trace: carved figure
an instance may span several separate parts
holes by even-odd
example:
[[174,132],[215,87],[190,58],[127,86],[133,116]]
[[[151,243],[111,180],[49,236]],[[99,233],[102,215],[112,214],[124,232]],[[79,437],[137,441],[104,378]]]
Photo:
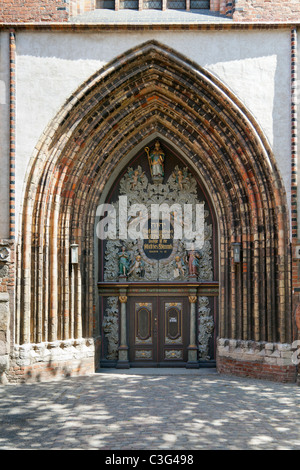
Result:
[[[188,172],[187,168],[181,169],[177,169],[178,168],[177,166],[174,173],[173,171],[173,176],[181,191],[182,190],[184,189],[184,183],[188,183],[189,181]],[[176,174],[176,169],[177,171],[177,173]]]
[[129,275],[133,274],[139,277],[144,277],[145,273],[144,265],[144,261],[143,261],[141,256],[139,255],[137,255],[130,269],[129,274]]
[[139,169],[137,169],[133,171],[129,173],[129,174],[131,181],[130,180],[131,189],[134,190],[137,185],[141,180],[144,175],[144,172],[140,173]]
[[180,273],[183,277],[185,276],[184,265],[184,264],[180,256],[176,256],[175,259],[175,266],[176,266],[174,270],[174,278],[179,277]]
[[129,259],[129,255],[126,251],[125,245],[124,247],[123,245],[121,252],[120,251],[118,255],[119,257],[119,275],[122,276],[126,276],[128,272],[130,260]]
[[183,189],[183,179],[184,181],[182,170],[180,170],[178,171],[177,180],[178,184],[181,190]]
[[164,175],[164,166],[165,154],[161,148],[160,146],[160,142],[156,140],[154,148],[150,153],[148,147],[145,148],[146,154],[147,152],[151,173],[152,177],[155,182],[156,177],[157,178],[162,178]]
[[192,276],[197,276],[198,274],[198,270],[200,266],[199,260],[200,258],[200,254],[195,250],[193,249],[189,251],[187,255],[187,261],[189,269],[189,275]]

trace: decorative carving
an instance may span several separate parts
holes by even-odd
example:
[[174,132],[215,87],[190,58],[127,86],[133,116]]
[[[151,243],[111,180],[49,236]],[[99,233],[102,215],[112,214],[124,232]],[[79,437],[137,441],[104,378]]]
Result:
[[149,344],[151,345],[153,341],[152,338],[153,337],[150,337],[145,340],[141,340],[141,339],[137,337],[135,338],[135,342],[137,345],[146,344],[144,345],[149,345]]
[[[145,188],[146,188],[148,183],[148,179],[140,165],[134,169],[132,167],[128,167],[128,169],[125,175],[122,179],[120,183],[120,194],[125,195],[129,198],[130,202],[133,198],[137,202],[139,202],[138,197],[137,199],[138,194],[142,193]],[[136,174],[137,178],[133,177],[134,174]],[[117,204],[114,206],[117,207]]]
[[[208,281],[213,279],[212,252],[211,246],[212,234],[212,226],[206,222],[209,212],[204,209],[204,244],[201,251],[193,254],[189,251],[187,256],[187,241],[184,236],[180,239],[173,239],[169,256],[158,259],[148,257],[147,252],[144,248],[144,240],[129,240],[125,242],[115,239],[105,240],[104,271],[104,281],[116,281],[126,273],[126,279],[134,281],[142,280],[149,281],[188,280],[191,276],[197,280]],[[135,169],[129,167],[126,173],[120,182],[119,195],[127,195],[127,202],[129,206],[136,204],[143,204],[151,215],[151,205],[167,203],[170,207],[175,204],[183,208],[185,204],[190,204],[195,208],[199,201],[197,190],[197,182],[187,168],[180,168],[176,166],[165,184],[151,184],[142,169],[140,165]],[[117,213],[119,209],[119,201],[112,203]],[[175,214],[171,214],[170,224],[174,223]],[[157,244],[165,246],[159,239]],[[117,231],[119,221],[117,216]]]
[[178,336],[178,338],[174,339],[168,338],[170,337],[165,337],[165,344],[172,345],[179,344],[181,345],[183,343],[182,336]]
[[203,296],[198,298],[198,342],[199,356],[201,359],[205,359],[210,360],[209,353],[209,341],[212,335],[214,328],[214,321],[211,315],[211,309],[207,306],[209,305],[209,301],[208,297]]
[[1,261],[5,262],[9,260],[10,254],[10,250],[6,246],[2,246],[1,248],[0,246],[0,261]]
[[107,352],[106,358],[110,360],[116,360],[118,357],[119,328],[118,321],[119,314],[118,303],[118,297],[108,297],[107,302],[107,306],[103,322],[103,330],[108,341]]
[[182,359],[183,357],[182,350],[166,350],[165,353],[165,359]]
[[122,243],[118,240],[107,240],[106,244],[106,248],[104,258],[105,266],[104,277],[105,281],[114,281],[118,279],[119,275],[118,265],[119,255],[119,251]]
[[136,349],[135,354],[136,359],[152,359],[152,350],[137,350]]
[[189,302],[192,303],[196,303],[197,301],[197,296],[189,296]]
[[142,178],[143,178],[145,172],[142,172],[140,167],[138,167],[138,168],[134,170],[130,170],[128,174],[129,174],[130,180],[131,190],[134,190],[137,185],[142,182]]
[[126,303],[127,301],[127,296],[119,296],[119,299],[120,303]]

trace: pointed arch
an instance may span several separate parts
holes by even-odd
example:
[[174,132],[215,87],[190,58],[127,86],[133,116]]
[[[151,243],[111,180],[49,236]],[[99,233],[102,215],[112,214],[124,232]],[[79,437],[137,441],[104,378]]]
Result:
[[[119,162],[152,134],[158,133],[182,151],[185,156],[195,167],[208,188],[218,217],[220,233],[220,337],[259,341],[287,342],[291,340],[292,330],[290,307],[290,252],[288,212],[284,187],[272,152],[261,130],[247,109],[223,84],[208,72],[176,52],[154,41],[150,41],[130,50],[105,66],[84,83],[66,102],[58,114],[45,131],[43,139],[38,143],[29,167],[23,207],[21,235],[18,247],[20,282],[17,298],[16,343],[66,340],[71,337],[95,337],[94,325],[95,283],[93,268],[94,258],[94,224],[97,205],[106,183]],[[71,243],[79,244],[80,264],[76,273],[70,270],[69,252]],[[232,260],[232,242],[240,242],[242,249],[242,266],[238,271]]]

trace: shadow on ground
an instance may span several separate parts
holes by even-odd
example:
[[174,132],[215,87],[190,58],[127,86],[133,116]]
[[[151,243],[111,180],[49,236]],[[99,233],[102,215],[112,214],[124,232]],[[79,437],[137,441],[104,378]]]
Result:
[[172,450],[219,449],[300,449],[299,417],[300,389],[296,385],[282,384],[221,376],[217,374],[187,375],[134,375],[134,371],[129,374],[103,372],[86,377],[69,378],[60,382],[0,386],[0,449],[107,449],[112,450],[149,449],[153,450],[166,449]]

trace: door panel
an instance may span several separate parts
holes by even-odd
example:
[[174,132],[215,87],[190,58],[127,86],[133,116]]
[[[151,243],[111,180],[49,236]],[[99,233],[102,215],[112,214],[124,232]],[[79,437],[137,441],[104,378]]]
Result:
[[152,323],[153,308],[151,303],[136,303],[135,308],[136,321],[135,322],[135,338],[136,344],[153,344]]
[[165,343],[182,344],[182,303],[165,303],[165,311],[164,313],[165,317]]
[[160,319],[159,323],[161,332],[160,339],[160,362],[164,363],[169,361],[174,362],[187,362],[187,356],[188,336],[189,328],[189,318],[188,303],[186,298],[176,298],[162,298],[160,301]]
[[141,299],[137,298],[131,298],[129,302],[129,360],[132,362],[139,361],[143,362],[152,361],[157,362],[157,333],[155,329],[155,321],[157,314],[157,302],[156,298],[150,298]]
[[138,363],[145,366],[156,365],[166,365],[169,363],[181,363],[187,361],[187,350],[188,342],[189,322],[188,299],[183,297],[178,298],[154,297],[141,298],[135,297],[129,299],[129,359],[131,363]]

